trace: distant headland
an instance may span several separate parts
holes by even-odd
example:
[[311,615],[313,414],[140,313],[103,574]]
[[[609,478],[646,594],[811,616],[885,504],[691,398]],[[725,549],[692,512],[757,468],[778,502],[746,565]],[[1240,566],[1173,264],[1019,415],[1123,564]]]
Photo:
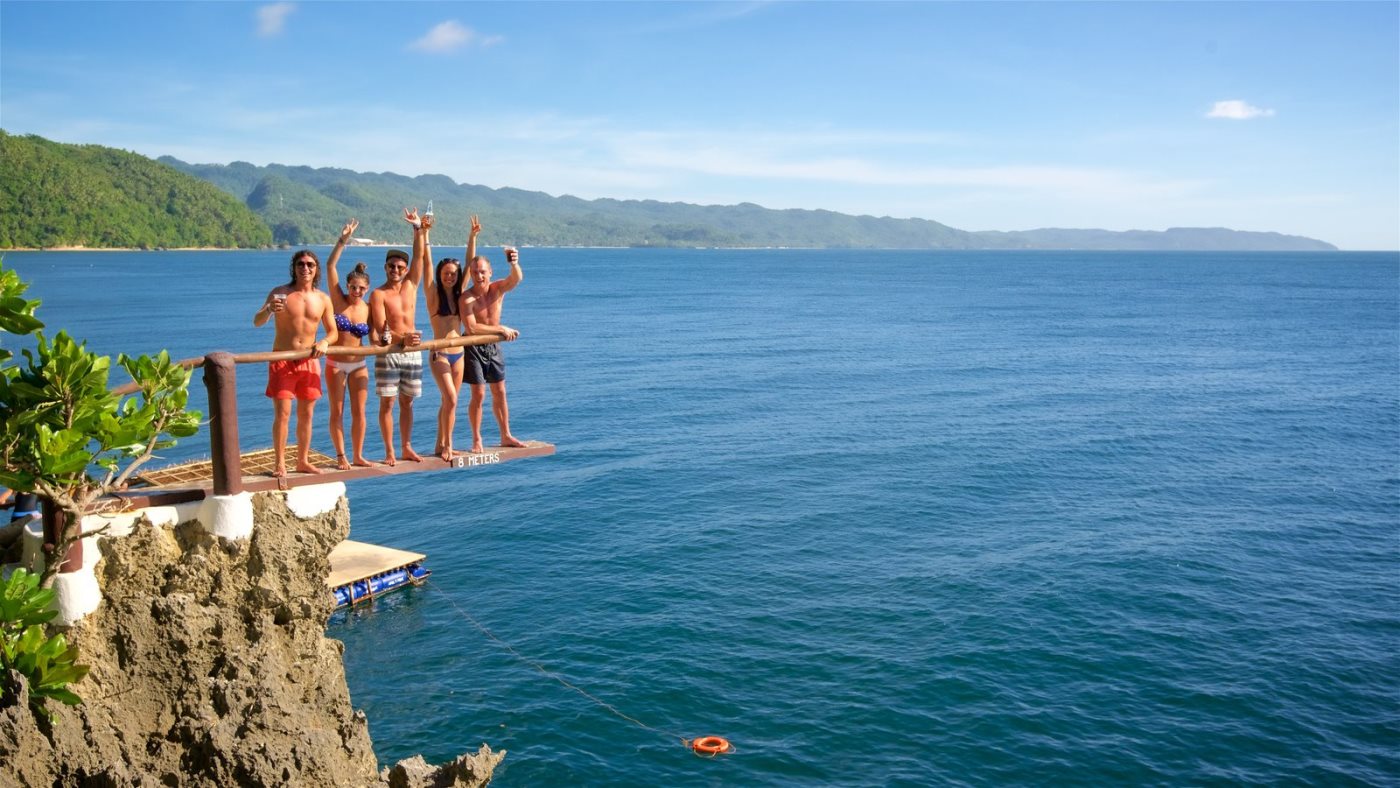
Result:
[[56,143],[34,135],[16,136],[0,131],[0,249],[243,248],[331,243],[347,217],[360,218],[360,234],[370,240],[402,237],[401,207],[435,204],[438,238],[448,245],[465,241],[468,215],[479,213],[499,240],[522,246],[792,248],[1131,250],[1136,251],[1334,251],[1334,245],[1302,236],[1215,228],[1173,228],[1163,231],[1048,228],[1022,231],[964,231],[931,220],[849,215],[823,210],[772,210],[750,203],[722,206],[648,200],[584,199],[520,190],[458,183],[443,175],[408,176],[273,164],[191,164],[166,156],[157,160],[104,146]]

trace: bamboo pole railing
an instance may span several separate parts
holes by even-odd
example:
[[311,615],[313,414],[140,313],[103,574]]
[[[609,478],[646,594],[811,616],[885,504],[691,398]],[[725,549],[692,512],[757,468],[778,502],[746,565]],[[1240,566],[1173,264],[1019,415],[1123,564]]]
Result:
[[[180,360],[175,363],[186,368],[203,367],[208,396],[213,491],[215,495],[237,494],[243,490],[237,418],[236,381],[236,365],[311,358],[312,348],[235,354],[222,351],[212,352],[201,357]],[[499,334],[480,334],[428,340],[412,345],[397,343],[386,346],[331,346],[327,355],[367,357],[387,355],[391,353],[428,351],[497,343],[504,340]],[[119,395],[133,394],[140,390],[136,384],[129,383],[112,390]]]
[[[401,343],[396,343],[386,346],[363,345],[359,346],[331,346],[325,355],[364,357],[387,355],[393,353],[428,351],[470,346],[477,346],[501,342],[504,338],[495,334],[478,335],[426,340],[416,345],[406,346]],[[311,356],[311,349],[266,351],[232,354],[235,363],[262,363],[285,360],[300,360]],[[187,369],[203,366],[208,356],[208,355],[177,360],[175,364]],[[140,388],[134,383],[127,383],[112,389],[112,393],[122,396],[136,393]]]
[[[224,351],[214,351],[203,356],[178,360],[177,364],[187,369],[202,366],[208,395],[213,494],[218,495],[238,494],[244,490],[237,418],[236,365],[243,363],[264,363],[283,360],[297,360],[311,357],[313,349],[301,349],[234,354]],[[386,346],[332,346],[329,355],[370,357],[405,352],[418,352],[490,344],[504,340],[496,333],[428,340],[408,347],[399,342]],[[57,545],[65,525],[66,515],[46,498],[43,502],[44,537],[47,544]],[[79,540],[71,545],[63,558],[59,571],[63,573],[75,571],[83,565],[83,542]],[[133,382],[112,389],[112,393],[123,396],[138,392],[140,388]]]

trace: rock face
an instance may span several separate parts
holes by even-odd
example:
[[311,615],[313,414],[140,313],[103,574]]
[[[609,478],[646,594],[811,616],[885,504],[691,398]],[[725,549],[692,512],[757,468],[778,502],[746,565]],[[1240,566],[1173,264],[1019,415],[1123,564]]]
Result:
[[379,774],[364,715],[351,707],[341,659],[342,644],[324,635],[333,602],[325,586],[330,549],[349,534],[348,506],[343,498],[333,511],[302,520],[289,511],[280,493],[262,493],[254,497],[255,529],[249,541],[219,540],[192,523],[170,528],[141,525],[128,537],[101,541],[103,560],[97,571],[105,602],[67,632],[92,672],[74,688],[86,702],[72,708],[51,702],[52,723],[33,716],[20,699],[0,711],[0,763],[20,784],[273,786],[484,785],[504,754],[484,749],[434,770],[406,762]]

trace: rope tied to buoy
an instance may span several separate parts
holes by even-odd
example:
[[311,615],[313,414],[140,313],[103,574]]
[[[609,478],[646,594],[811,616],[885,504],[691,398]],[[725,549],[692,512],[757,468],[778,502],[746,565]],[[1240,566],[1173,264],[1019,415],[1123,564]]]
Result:
[[450,595],[433,585],[425,585],[423,586],[441,594],[462,617],[489,638],[524,663],[532,667],[540,673],[589,700],[616,716],[640,727],[668,738],[675,738],[685,747],[697,755],[705,757],[735,753],[736,749],[727,739],[717,736],[704,736],[689,740],[678,733],[660,729],[645,723],[621,711],[614,706],[572,683],[560,675],[522,654],[508,643],[498,637],[463,609]]

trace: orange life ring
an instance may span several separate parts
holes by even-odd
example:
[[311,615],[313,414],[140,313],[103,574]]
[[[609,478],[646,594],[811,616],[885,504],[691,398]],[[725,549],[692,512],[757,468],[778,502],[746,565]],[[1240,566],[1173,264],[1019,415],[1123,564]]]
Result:
[[711,755],[715,755],[727,752],[731,749],[731,745],[729,741],[719,736],[705,736],[693,740],[692,747],[696,753]]

